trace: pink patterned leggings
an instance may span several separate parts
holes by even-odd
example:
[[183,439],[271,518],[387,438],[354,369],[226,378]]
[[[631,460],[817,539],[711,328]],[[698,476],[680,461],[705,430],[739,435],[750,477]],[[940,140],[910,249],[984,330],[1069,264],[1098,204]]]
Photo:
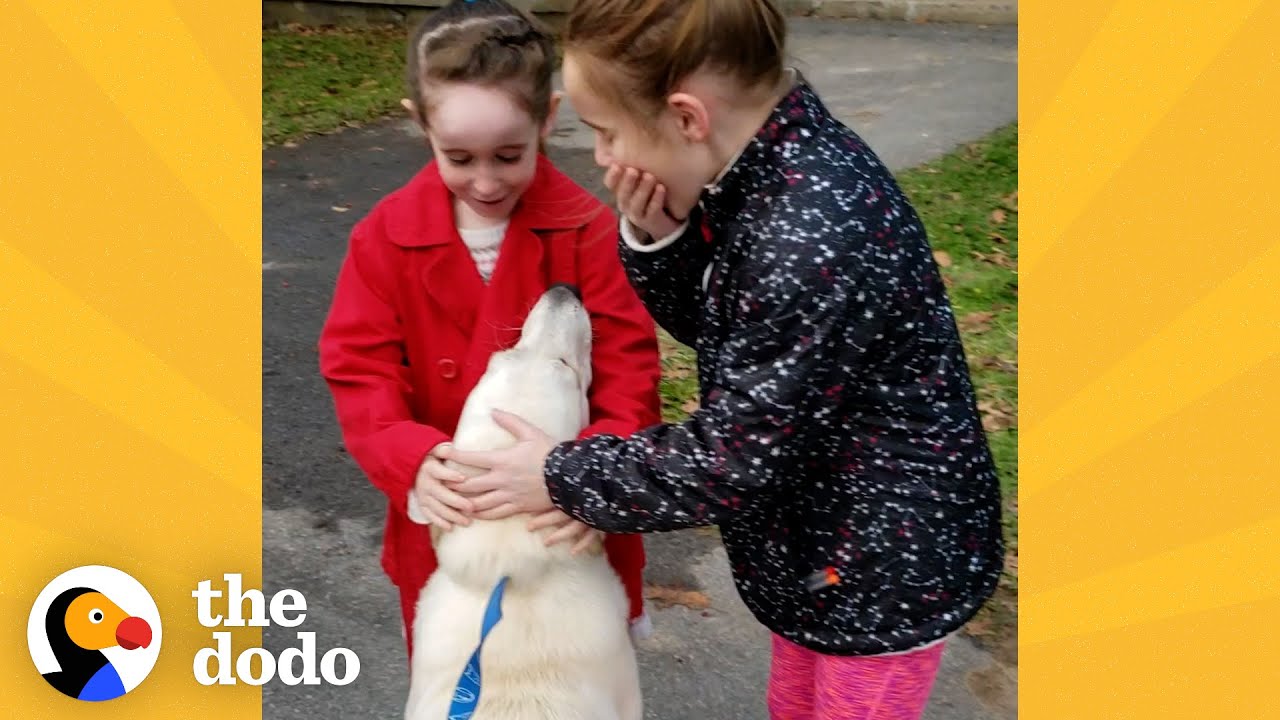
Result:
[[829,656],[798,646],[774,634],[772,649],[772,663],[768,694],[768,706],[771,720],[916,720],[921,716],[930,695],[942,655],[943,642],[903,654],[861,657]]

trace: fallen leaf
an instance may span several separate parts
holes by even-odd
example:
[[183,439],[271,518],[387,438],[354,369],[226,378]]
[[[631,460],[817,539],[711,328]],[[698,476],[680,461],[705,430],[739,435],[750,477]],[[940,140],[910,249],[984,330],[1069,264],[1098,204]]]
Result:
[[1016,553],[1007,553],[1005,558],[1004,571],[1009,574],[1016,575],[1018,570],[1018,557]]
[[985,253],[974,251],[971,253],[974,258],[982,262],[995,265],[1002,268],[1011,269],[1017,268],[1014,260],[1007,255],[1003,250],[998,248],[992,253]]
[[987,415],[983,417],[983,427],[986,432],[996,432],[1008,429],[1014,426],[1007,416],[999,415]]
[[951,257],[946,251],[937,250],[932,253],[935,261],[940,267],[945,268],[951,267],[953,263]]
[[956,192],[951,192],[949,195],[951,199],[955,201],[959,201],[963,199],[962,193]]
[[988,238],[997,243],[1002,244],[1008,244],[1008,239],[1001,235],[996,233],[991,233]]
[[992,631],[991,625],[989,619],[983,618],[971,620],[965,627],[966,634],[976,637],[982,637],[991,635]]
[[959,322],[959,326],[961,330],[972,333],[979,333],[987,331],[990,327],[990,322],[993,316],[992,312],[973,312],[962,317]]
[[993,432],[1010,428],[1015,426],[1016,420],[1012,413],[1012,408],[1005,403],[992,400],[986,400],[978,403],[978,409],[981,415],[984,429],[989,432]]
[[669,379],[682,379],[691,377],[692,373],[692,369],[684,366],[675,366],[665,370],[665,377]]
[[677,605],[696,610],[703,610],[710,607],[709,598],[703,593],[696,591],[664,586],[646,585],[644,594],[646,599],[652,601],[658,609],[665,609]]
[[336,206],[331,206],[331,210],[335,212],[342,213],[348,212],[350,208],[349,207],[345,207],[334,205]]
[[298,143],[293,141],[286,141],[283,145],[284,148],[288,148],[290,149],[298,147]]
[[990,218],[993,223],[999,225],[1003,224],[1006,220],[1006,214],[1004,210],[1000,209],[996,209],[991,214]]
[[687,401],[681,405],[681,410],[687,413],[692,413],[696,411],[700,408],[700,402],[696,397]]
[[995,356],[987,356],[979,359],[979,366],[988,369],[995,369],[1004,372],[1017,373],[1017,363]]
[[953,231],[960,233],[964,232],[966,228],[962,225],[953,225]]
[[1005,205],[1015,212],[1018,212],[1018,192],[1016,191],[1002,199]]

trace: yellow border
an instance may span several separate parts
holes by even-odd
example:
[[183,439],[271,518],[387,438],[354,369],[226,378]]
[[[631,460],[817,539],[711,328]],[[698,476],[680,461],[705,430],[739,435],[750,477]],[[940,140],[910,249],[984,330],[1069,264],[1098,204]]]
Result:
[[1274,451],[1280,364],[1280,238],[1273,194],[1280,157],[1273,103],[1280,89],[1280,65],[1273,54],[1280,2],[1167,3],[1107,1],[1021,4],[1021,249],[1020,710],[1029,718],[1254,718],[1279,716],[1273,693],[1280,590],[1280,495]]
[[[239,570],[255,588],[261,581],[260,3],[183,1],[114,3],[17,0],[0,4],[5,100],[0,105],[4,158],[0,181],[0,395],[6,501],[0,505],[0,536],[6,537],[0,597],[4,620],[0,675],[8,679],[3,705],[24,717],[169,718],[214,714],[238,719],[261,716],[261,693],[253,687],[205,688],[192,681],[192,659],[199,648],[212,644],[211,631],[196,624],[191,592],[199,580]],[[159,607],[165,632],[157,666],[139,688],[119,699],[93,706],[58,695],[39,677],[27,653],[26,618],[43,584],[70,568],[89,564],[116,566],[145,584]],[[257,632],[235,636],[241,647],[260,642]]]

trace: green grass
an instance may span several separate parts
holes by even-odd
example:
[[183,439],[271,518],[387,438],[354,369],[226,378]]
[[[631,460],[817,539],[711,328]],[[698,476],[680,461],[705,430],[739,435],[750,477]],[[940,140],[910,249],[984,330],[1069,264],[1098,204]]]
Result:
[[263,141],[267,144],[276,144],[299,139],[308,135],[330,132],[339,127],[354,126],[401,111],[399,104],[405,93],[403,74],[407,29],[395,26],[380,27],[316,29],[294,27],[263,30]]
[[698,396],[698,382],[696,368],[696,354],[692,349],[677,342],[669,334],[659,329],[659,341],[662,358],[662,376],[659,389],[662,403],[663,421],[668,422],[678,422],[686,418],[691,411],[695,409]]

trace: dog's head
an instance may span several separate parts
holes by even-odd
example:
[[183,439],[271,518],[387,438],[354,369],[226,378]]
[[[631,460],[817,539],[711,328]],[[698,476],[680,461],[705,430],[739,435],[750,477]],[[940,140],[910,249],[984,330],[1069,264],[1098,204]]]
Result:
[[[547,290],[527,316],[520,339],[512,349],[494,355],[490,360],[489,373],[511,377],[519,376],[525,394],[542,397],[540,402],[533,397],[523,398],[506,397],[494,404],[516,412],[554,436],[568,433],[569,440],[589,421],[587,394],[592,378],[591,358],[592,334],[590,319],[576,288],[561,283]],[[576,408],[554,408],[559,398],[576,398]],[[577,410],[578,418],[565,417]]]
[[591,328],[589,316],[575,287],[565,284],[558,284],[547,290],[530,312],[523,327],[521,337],[514,350],[528,353],[545,360],[557,369],[557,374],[567,378],[562,371],[566,369],[572,373],[579,389],[585,393],[591,382]]

